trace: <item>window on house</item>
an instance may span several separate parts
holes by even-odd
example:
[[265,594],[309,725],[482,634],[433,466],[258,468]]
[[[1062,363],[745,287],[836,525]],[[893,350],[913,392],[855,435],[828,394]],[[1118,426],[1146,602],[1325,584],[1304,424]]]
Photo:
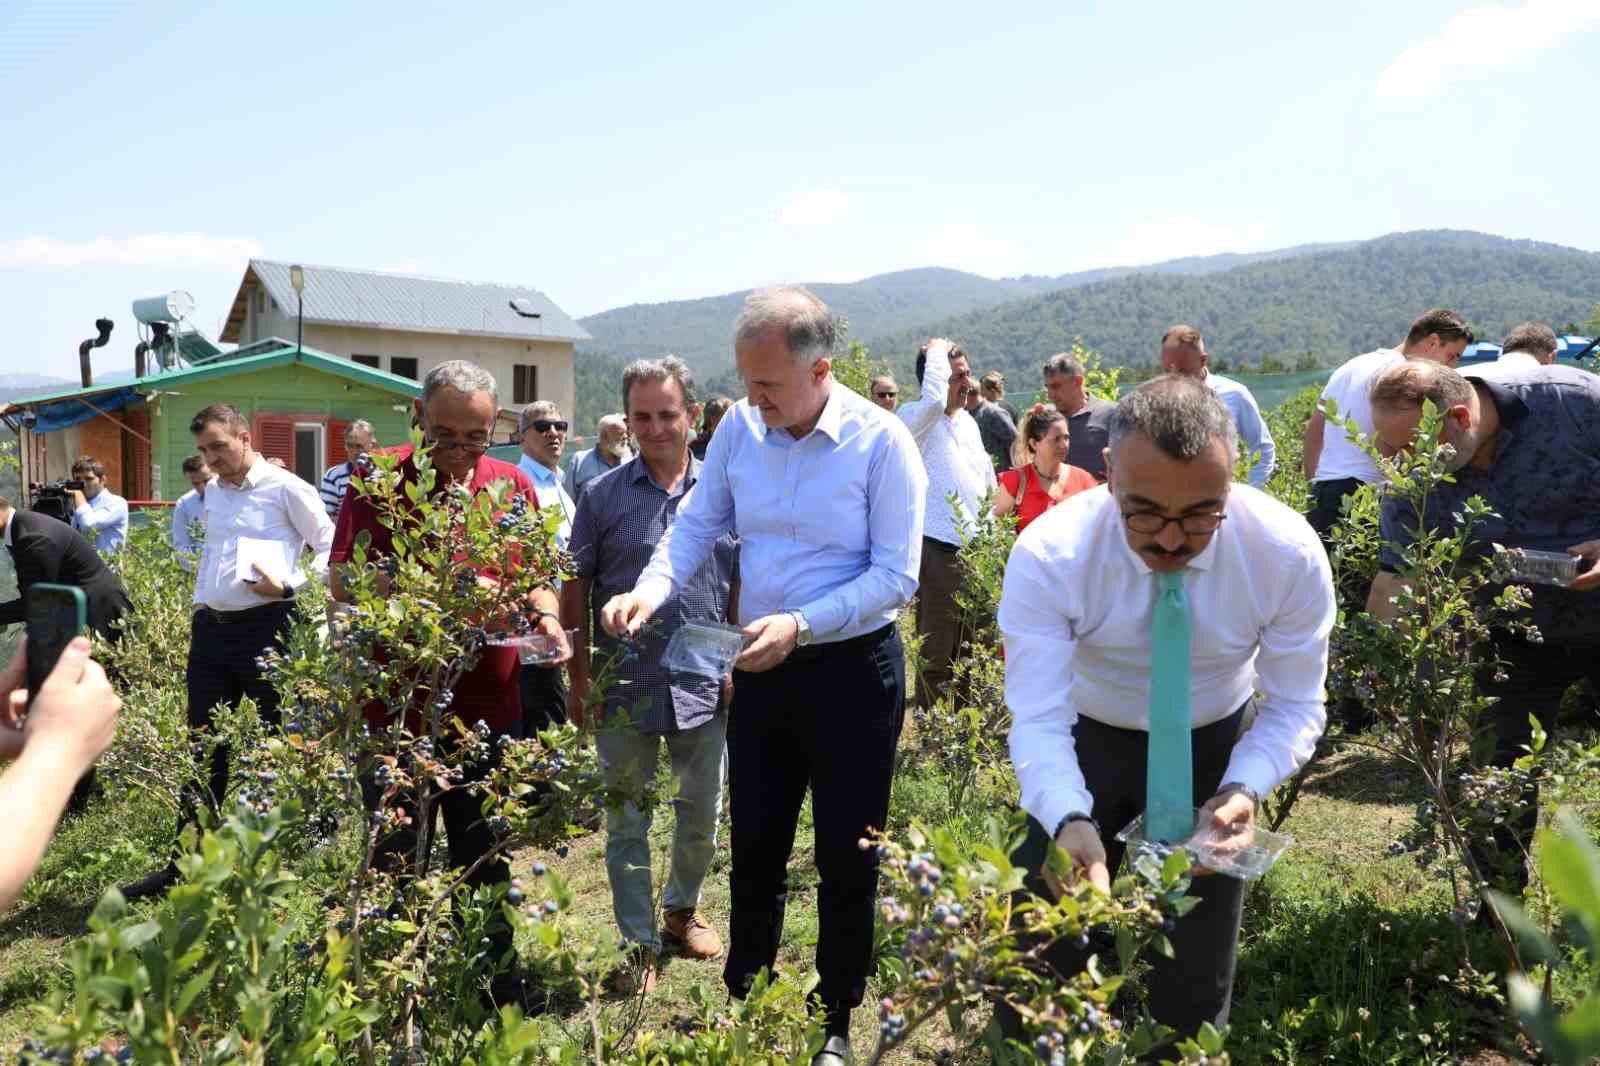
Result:
[[355,363],[375,369],[381,369],[381,361],[379,356],[370,354],[353,354],[350,359]]
[[391,356],[389,362],[390,373],[413,380],[418,380],[418,359],[414,357],[407,357]]
[[318,485],[325,467],[326,446],[325,427],[322,423],[296,422],[294,428],[293,470],[295,474],[312,485]]
[[538,398],[537,375],[538,366],[517,364],[513,368],[514,372],[513,381],[513,404],[522,405],[535,402]]

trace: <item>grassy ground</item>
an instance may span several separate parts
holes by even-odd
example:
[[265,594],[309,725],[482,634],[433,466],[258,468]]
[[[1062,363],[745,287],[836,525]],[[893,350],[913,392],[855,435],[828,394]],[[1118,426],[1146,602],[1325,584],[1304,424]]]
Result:
[[[1405,856],[1385,856],[1385,847],[1408,822],[1415,799],[1403,769],[1347,748],[1314,767],[1286,828],[1296,839],[1291,851],[1247,897],[1230,1044],[1237,1062],[1487,1063],[1524,1061],[1495,1005],[1457,979],[1462,937],[1449,919],[1448,887]],[[144,872],[170,832],[170,815],[158,805],[122,797],[102,800],[65,825],[23,902],[0,923],[0,1053],[13,1050],[36,1023],[35,1007],[64,978],[64,954],[102,888]],[[809,810],[797,835],[781,966],[803,972],[812,964],[817,935]],[[524,873],[536,858],[550,860],[577,892],[579,912],[597,932],[610,922],[610,900],[603,862],[603,832],[576,840],[565,857],[518,854],[514,867]],[[720,964],[668,957],[642,1019],[645,1027],[667,1027],[693,1016],[688,993],[697,984],[721,998]],[[941,776],[910,761],[897,780],[894,819],[978,820],[986,811],[950,812]],[[728,907],[726,826],[702,901],[704,911],[725,936]],[[946,1028],[929,1028],[891,1062],[950,1061],[955,1045]],[[876,1038],[875,995],[871,991],[852,1028],[857,1054],[867,1054]],[[1468,937],[1471,960],[1491,970],[1493,952],[1484,938]],[[670,847],[671,818],[665,814],[652,830],[658,858]]]

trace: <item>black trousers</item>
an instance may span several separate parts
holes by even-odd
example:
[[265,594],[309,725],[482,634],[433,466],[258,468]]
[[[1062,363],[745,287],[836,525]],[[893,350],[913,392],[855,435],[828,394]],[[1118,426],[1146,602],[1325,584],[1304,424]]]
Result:
[[1311,483],[1312,506],[1306,517],[1308,522],[1321,538],[1326,548],[1332,551],[1331,530],[1340,518],[1343,500],[1361,487],[1362,481],[1356,477],[1326,481],[1315,481]]
[[540,731],[567,722],[565,668],[548,668],[535,665],[522,665],[519,672],[519,682],[522,712],[521,738],[535,738]]
[[[1506,638],[1497,641],[1496,650],[1505,663],[1506,680],[1495,682],[1492,669],[1484,669],[1476,680],[1481,694],[1499,698],[1491,708],[1492,726],[1490,760],[1495,767],[1509,767],[1524,754],[1523,747],[1531,741],[1530,715],[1536,717],[1547,731],[1555,727],[1563,695],[1572,683],[1587,679],[1596,695],[1600,697],[1600,646],[1566,643],[1531,644],[1518,639]],[[1537,785],[1532,785],[1524,797],[1529,803],[1521,816],[1492,830],[1493,847],[1481,846],[1474,849],[1474,857],[1490,881],[1515,896],[1528,884],[1528,872],[1520,854],[1530,848],[1537,821]]]
[[787,899],[787,866],[806,789],[812,794],[815,863],[820,877],[817,904],[820,925],[816,962],[821,979],[818,989],[831,1035],[847,1032],[850,1009],[861,1004],[872,962],[877,861],[874,850],[861,851],[857,842],[869,828],[883,828],[887,818],[895,753],[904,718],[905,684],[902,644],[892,624],[859,639],[798,649],[786,662],[764,673],[736,672],[727,733],[732,831],[730,946],[724,976],[731,994],[741,996],[758,970],[776,963]]
[[[1179,920],[1170,938],[1176,958],[1150,953],[1149,1007],[1154,1019],[1186,1036],[1195,1033],[1203,1022],[1225,1026],[1229,1012],[1245,883],[1229,876],[1195,876],[1190,893],[1202,902]],[[1075,746],[1088,789],[1094,800],[1093,816],[1100,825],[1109,868],[1114,876],[1125,849],[1113,837],[1145,808],[1148,733],[1142,730],[1124,730],[1080,716],[1074,728]],[[1245,708],[1224,719],[1192,731],[1194,801],[1197,808],[1215,795],[1244,722]],[[1052,831],[1030,818],[1028,837],[1012,860],[1029,871],[1026,887],[1037,896],[1048,893],[1040,873]],[[1091,953],[1107,954],[1097,943],[1082,952],[1063,940],[1051,947],[1046,959],[1064,979],[1082,971]],[[996,1014],[1003,1030],[1014,1037],[1021,1031],[1014,1013],[1003,1007]]]
[[[186,668],[187,716],[191,731],[212,726],[217,705],[233,708],[246,695],[255,702],[262,720],[275,725],[279,720],[279,700],[277,691],[256,664],[256,659],[277,646],[294,613],[293,601],[264,604],[253,609],[219,616],[203,608],[195,610],[191,625],[191,646]],[[217,811],[227,791],[229,752],[225,744],[214,749],[209,770],[206,801]],[[186,795],[180,814],[180,827],[194,817],[195,799]]]

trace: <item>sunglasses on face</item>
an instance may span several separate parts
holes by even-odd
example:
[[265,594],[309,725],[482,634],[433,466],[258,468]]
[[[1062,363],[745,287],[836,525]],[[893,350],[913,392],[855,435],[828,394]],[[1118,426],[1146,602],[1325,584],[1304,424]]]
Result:
[[875,396],[880,399],[887,398],[895,398],[897,395],[897,390],[889,390],[887,391],[879,391],[875,392]]
[[569,426],[569,422],[565,420],[557,420],[535,419],[528,426],[537,433],[545,433],[553,429],[560,433],[567,433]]

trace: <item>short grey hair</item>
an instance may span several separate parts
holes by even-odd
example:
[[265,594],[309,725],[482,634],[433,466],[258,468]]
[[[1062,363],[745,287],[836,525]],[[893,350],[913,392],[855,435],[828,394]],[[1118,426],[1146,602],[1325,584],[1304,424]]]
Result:
[[610,413],[600,417],[597,422],[597,436],[603,435],[608,428],[613,428],[626,433],[627,429],[627,424],[625,416],[619,413]]
[[345,439],[354,434],[363,433],[375,438],[375,429],[372,423],[365,419],[356,419],[348,424],[345,429],[344,433]]
[[750,342],[772,329],[781,328],[784,332],[786,346],[797,363],[807,365],[819,359],[832,357],[836,341],[836,328],[832,313],[821,299],[802,286],[774,286],[753,291],[747,297],[735,324],[735,343]]
[[1231,463],[1237,452],[1237,428],[1227,408],[1207,384],[1184,376],[1169,373],[1147,381],[1123,397],[1114,408],[1108,423],[1109,446],[1114,452],[1125,438],[1135,435],[1143,435],[1170,457],[1188,462],[1200,456],[1216,441],[1223,442]]
[[487,391],[498,410],[498,391],[496,378],[481,366],[466,360],[450,360],[434,366],[424,377],[421,396],[424,409],[434,394],[442,388],[450,388],[465,395]]
[[1046,360],[1043,369],[1043,373],[1046,377],[1059,376],[1067,376],[1077,378],[1085,377],[1085,371],[1083,365],[1077,359],[1066,353],[1059,353]]
[[523,408],[519,416],[519,432],[526,431],[530,423],[536,419],[541,418],[556,420],[560,420],[560,409],[553,401],[536,401],[528,404]]
[[690,368],[677,356],[669,355],[657,360],[635,360],[624,369],[622,380],[622,392],[625,412],[631,411],[629,402],[632,386],[641,383],[657,383],[672,380],[677,382],[683,395],[685,411],[693,407],[695,400],[695,382]]
[[1512,329],[1505,337],[1502,347],[1502,354],[1524,352],[1537,356],[1549,357],[1559,350],[1559,342],[1553,330],[1544,324],[1530,321],[1522,323]]

